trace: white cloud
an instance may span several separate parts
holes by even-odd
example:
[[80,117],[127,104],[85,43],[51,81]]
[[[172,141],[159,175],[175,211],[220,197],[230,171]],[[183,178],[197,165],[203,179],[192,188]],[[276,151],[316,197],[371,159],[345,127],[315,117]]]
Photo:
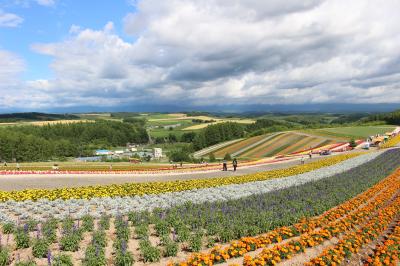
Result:
[[72,25],[69,38],[60,42],[34,45],[33,50],[54,57],[51,67],[55,74],[54,79],[48,80],[47,90],[61,103],[91,104],[96,105],[101,101],[108,105],[135,103],[179,103],[204,105],[237,103],[250,104],[292,103],[357,102],[400,102],[400,51],[397,46],[400,41],[400,19],[397,14],[400,7],[400,1],[388,0],[383,6],[379,0],[366,1],[362,0],[347,1],[343,0],[321,1],[314,0],[302,1],[277,1],[173,0],[167,1],[143,0],[134,2],[136,12],[124,17],[125,31],[135,37],[135,42],[127,42],[115,33],[113,24],[109,23],[101,30],[85,29]]
[[23,18],[15,14],[11,13],[7,13],[0,9],[0,27],[16,27],[20,25],[23,21]]

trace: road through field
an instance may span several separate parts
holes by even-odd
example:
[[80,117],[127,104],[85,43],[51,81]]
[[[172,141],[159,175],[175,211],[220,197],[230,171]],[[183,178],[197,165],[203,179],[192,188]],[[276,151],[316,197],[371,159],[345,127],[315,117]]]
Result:
[[[262,165],[248,166],[240,167],[240,160],[238,170],[235,172],[232,171],[232,166],[228,164],[228,170],[230,171],[225,172],[218,170],[212,170],[199,172],[181,173],[167,173],[145,174],[64,174],[46,175],[40,174],[6,175],[0,175],[0,190],[7,191],[29,189],[37,188],[44,189],[70,187],[97,185],[118,184],[133,182],[145,182],[166,181],[183,180],[203,178],[221,177],[228,176],[248,174],[269,170],[286,168],[294,165],[298,165],[300,159],[296,158],[289,161],[271,163],[267,163]],[[326,156],[317,156],[310,160],[307,159],[306,163],[322,158],[326,158]]]

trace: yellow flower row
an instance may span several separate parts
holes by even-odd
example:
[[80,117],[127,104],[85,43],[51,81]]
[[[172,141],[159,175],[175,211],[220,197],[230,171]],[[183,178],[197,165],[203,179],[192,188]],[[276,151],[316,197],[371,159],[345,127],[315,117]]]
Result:
[[28,189],[20,191],[0,191],[0,201],[14,200],[19,201],[45,199],[53,200],[60,199],[87,199],[97,197],[106,197],[129,196],[152,194],[159,194],[169,192],[175,192],[187,190],[206,188],[234,184],[240,184],[244,183],[284,177],[300,174],[339,163],[340,162],[357,156],[363,153],[351,153],[334,156],[324,159],[303,165],[294,166],[289,168],[269,171],[239,176],[223,177],[177,181],[160,182],[116,184],[112,185],[94,186],[72,188],[50,189]]
[[395,146],[399,144],[400,142],[400,134],[398,135],[397,135],[391,138],[385,143],[380,147],[382,148],[390,148]]

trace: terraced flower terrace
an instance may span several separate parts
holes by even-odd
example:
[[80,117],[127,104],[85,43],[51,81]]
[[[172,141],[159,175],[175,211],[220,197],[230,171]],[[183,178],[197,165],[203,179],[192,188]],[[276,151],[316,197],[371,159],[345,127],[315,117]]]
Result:
[[[320,259],[302,255],[335,237],[347,239],[365,232],[364,228],[373,228],[373,234],[368,233],[358,245],[377,236],[391,223],[396,219],[399,207],[400,171],[391,174],[400,164],[400,150],[389,150],[373,157],[371,156],[356,167],[302,184],[255,195],[219,201],[206,201],[198,204],[190,203],[167,208],[157,207],[153,211],[131,212],[125,215],[116,213],[113,217],[104,214],[97,218],[87,214],[76,220],[65,218],[61,220],[50,219],[40,222],[33,220],[18,220],[14,223],[3,223],[2,228],[0,255],[0,266],[30,261],[32,265],[81,265],[161,265],[178,263],[184,265],[210,265],[223,262],[250,265],[269,265],[284,261],[316,261]],[[341,246],[340,241],[330,245],[326,250],[335,250]],[[356,246],[351,249],[345,252],[346,257],[356,252]],[[349,160],[360,160],[368,155],[363,155]],[[380,226],[373,221],[378,219],[382,221]],[[197,255],[197,251],[204,251]]]

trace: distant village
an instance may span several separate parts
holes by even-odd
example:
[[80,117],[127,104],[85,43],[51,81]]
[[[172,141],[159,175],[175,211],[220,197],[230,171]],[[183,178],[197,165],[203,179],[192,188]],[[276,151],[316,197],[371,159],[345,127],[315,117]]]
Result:
[[117,160],[119,159],[129,161],[133,163],[138,163],[143,159],[147,161],[155,160],[159,160],[163,158],[163,153],[162,148],[142,148],[137,144],[131,143],[127,143],[126,147],[123,149],[110,150],[106,149],[99,149],[94,152],[94,156],[90,157],[82,157],[76,158],[77,161],[90,162],[100,161],[107,160]]

